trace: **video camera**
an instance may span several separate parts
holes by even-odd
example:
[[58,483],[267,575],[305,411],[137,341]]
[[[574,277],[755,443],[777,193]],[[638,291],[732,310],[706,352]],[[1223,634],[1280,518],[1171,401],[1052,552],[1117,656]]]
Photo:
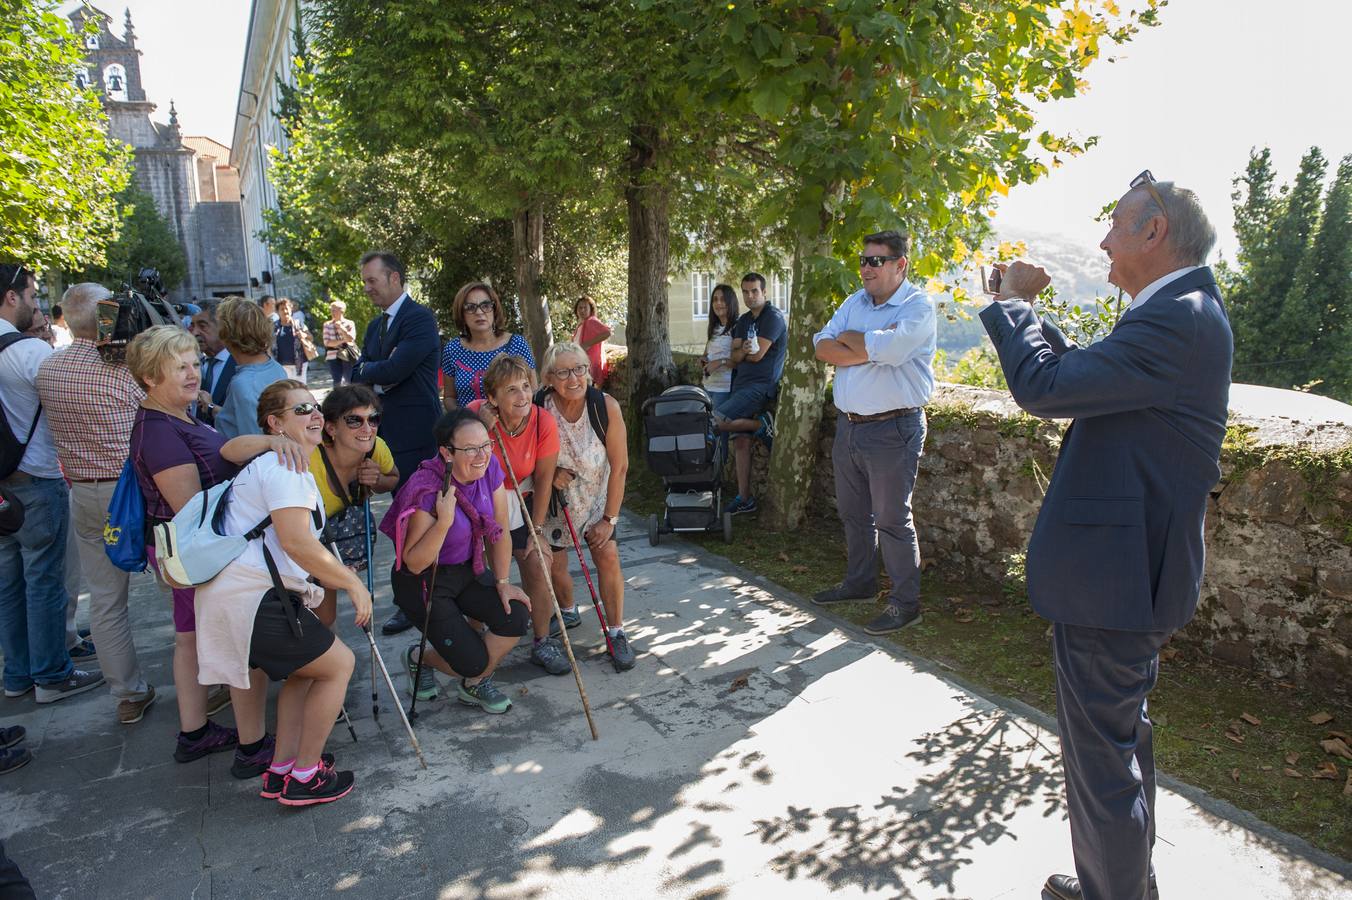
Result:
[[167,299],[159,272],[153,268],[142,268],[135,279],[136,289],[124,284],[123,289],[97,304],[98,337],[95,344],[103,359],[110,363],[125,362],[126,346],[140,333],[156,325],[179,324],[187,309],[181,304],[170,303]]

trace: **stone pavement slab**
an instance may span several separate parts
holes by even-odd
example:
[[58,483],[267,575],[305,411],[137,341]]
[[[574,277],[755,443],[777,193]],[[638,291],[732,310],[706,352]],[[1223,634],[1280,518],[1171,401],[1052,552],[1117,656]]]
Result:
[[[626,898],[903,897],[1035,898],[1046,875],[1071,865],[1057,742],[1047,718],[1021,705],[990,699],[809,606],[783,590],[676,539],[649,548],[643,521],[628,517],[620,531],[627,586],[627,628],[640,654],[637,669],[621,675],[609,666],[583,581],[576,579],[584,624],[570,632],[601,737],[591,741],[572,677],[549,677],[514,649],[498,678],[516,706],[506,716],[486,716],[444,697],[420,707],[418,732],[431,769],[421,771],[382,684],[378,724],[370,713],[370,669],[364,640],[341,608],[340,632],[359,657],[348,705],[359,742],[338,726],[328,746],[358,779],[351,797],[317,809],[289,810],[257,797],[257,782],[232,779],[227,753],[182,766],[171,759],[175,721],[168,605],[147,578],[136,579],[132,604],[139,650],[161,697],[142,723],[124,729],[102,690],[40,708],[30,698],[0,701],[0,723],[26,725],[35,762],[0,780],[0,837],[42,897]],[[1156,864],[1165,895],[1332,900],[1352,897],[1351,868],[1190,789],[1160,790]],[[411,639],[405,635],[378,641],[398,689],[408,687],[398,656]],[[387,598],[388,542],[380,538],[378,598]]]

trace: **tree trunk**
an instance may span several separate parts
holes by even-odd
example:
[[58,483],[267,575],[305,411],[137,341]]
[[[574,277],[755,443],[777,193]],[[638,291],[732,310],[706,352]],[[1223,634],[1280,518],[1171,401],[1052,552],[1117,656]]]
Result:
[[644,401],[674,383],[677,375],[670,348],[667,287],[669,244],[669,206],[666,185],[654,182],[654,171],[660,158],[662,138],[656,126],[639,125],[631,129],[628,180],[625,190],[628,230],[628,312],[625,328],[629,396],[626,417],[632,447],[638,448],[642,442],[641,409]]
[[542,295],[540,286],[543,269],[544,249],[544,215],[540,204],[536,202],[516,212],[513,218],[513,247],[517,290],[527,339],[538,363],[553,342],[551,316],[546,298]]
[[812,495],[812,488],[818,460],[818,432],[825,400],[826,366],[815,358],[813,336],[829,318],[831,293],[803,283],[803,261],[811,256],[827,257],[831,256],[830,214],[823,208],[821,228],[817,234],[800,233],[795,243],[786,357],[775,418],[775,437],[766,486],[762,489],[767,501],[764,520],[771,529],[784,530],[801,527]]

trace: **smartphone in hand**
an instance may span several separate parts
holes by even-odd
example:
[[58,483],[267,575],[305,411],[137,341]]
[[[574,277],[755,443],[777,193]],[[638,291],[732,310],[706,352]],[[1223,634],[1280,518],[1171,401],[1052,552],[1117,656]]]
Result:
[[983,292],[994,297],[1000,293],[1000,289],[1002,274],[1002,269],[993,267],[989,272],[983,265],[980,270]]

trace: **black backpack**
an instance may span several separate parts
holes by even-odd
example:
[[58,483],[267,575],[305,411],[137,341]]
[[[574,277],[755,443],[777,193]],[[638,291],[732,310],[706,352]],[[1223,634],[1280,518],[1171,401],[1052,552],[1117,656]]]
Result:
[[[605,393],[595,386],[588,386],[585,399],[588,417],[594,431],[604,444],[606,438],[609,418]],[[543,407],[545,398],[553,389],[549,387],[543,387],[536,392],[533,399],[535,405]]]
[[[0,404],[0,479],[6,478],[18,469],[42,412],[42,406],[39,402],[26,436],[21,443],[7,418],[2,404]],[[15,332],[0,336],[0,352],[21,340],[33,338],[34,336]]]

